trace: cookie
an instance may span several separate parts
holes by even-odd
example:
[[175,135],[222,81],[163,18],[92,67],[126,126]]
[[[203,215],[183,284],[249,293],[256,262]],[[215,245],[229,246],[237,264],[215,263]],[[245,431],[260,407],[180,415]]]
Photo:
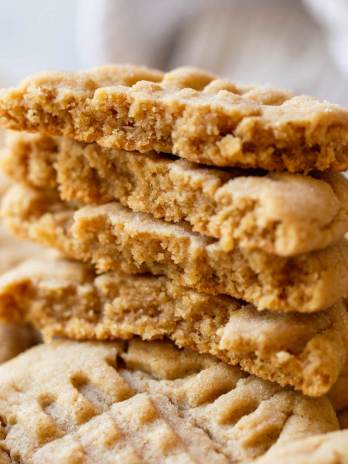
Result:
[[333,406],[337,413],[341,428],[348,429],[348,363],[347,361],[343,368],[337,381],[330,390],[328,396]]
[[[23,321],[17,321],[17,324],[6,324],[0,323],[0,363],[5,362],[36,343],[38,339],[36,332],[31,328],[23,324]],[[0,225],[0,276],[7,271],[24,261],[30,258],[39,257],[42,250],[41,248],[29,242],[18,240],[12,237],[2,225]],[[0,461],[1,463],[1,454]],[[1,178],[0,183],[1,186]]]
[[[23,321],[17,321],[16,324],[0,323],[0,364],[6,361],[38,342],[38,335],[30,326],[23,325]],[[30,258],[39,257],[46,254],[41,248],[29,242],[18,240],[12,237],[2,225],[0,225],[0,276],[4,273],[24,261]],[[0,192],[2,191],[2,187],[6,182],[0,177]],[[0,456],[0,464],[1,462],[1,454]]]
[[[44,252],[42,248],[29,241],[19,240],[12,236],[5,226],[0,221],[0,252],[1,256],[0,263],[0,275],[22,262],[31,258],[47,255],[47,252]],[[11,187],[12,183],[8,177],[0,173],[0,203],[5,194]]]
[[[29,326],[23,325],[23,321],[17,321],[17,324],[4,323],[0,323],[0,363],[7,361],[26,349],[33,345],[38,341],[38,337],[35,331]],[[33,251],[39,248],[31,244],[10,238],[7,232],[0,225],[0,275],[7,271],[12,267],[18,264],[27,258],[33,257],[37,254]],[[1,454],[0,456],[0,464],[1,462]]]
[[0,263],[0,275],[8,270],[13,267],[26,260],[40,255],[45,253],[42,248],[38,246],[31,242],[23,240],[19,240],[12,236],[6,228],[0,223],[0,252],[1,256]]
[[348,362],[346,362],[340,375],[336,383],[331,389],[329,394],[329,398],[333,405],[336,411],[339,412],[343,411],[344,409],[348,409]]
[[348,168],[348,112],[338,106],[306,96],[292,96],[289,92],[253,86],[239,86],[194,68],[179,68],[167,73],[136,66],[118,65],[96,68],[86,72],[64,73],[49,73],[27,78],[19,87],[0,91],[0,120],[3,127],[24,131],[32,131],[63,136],[85,142],[96,142],[105,147],[145,152],[152,150],[174,154],[195,162],[219,166],[234,166],[272,170],[287,170],[291,172],[306,172],[312,170],[329,170],[342,171]]
[[247,462],[263,454],[275,445],[312,435],[337,430],[338,424],[333,410],[327,398],[310,399],[291,391],[283,390],[276,385],[242,373],[238,368],[225,365],[212,357],[199,355],[187,350],[180,351],[165,342],[143,342],[135,340],[126,344],[59,341],[33,348],[0,368],[1,449],[13,459],[25,463],[88,463],[92,462],[153,463],[171,462],[190,463],[236,463]]
[[341,429],[348,429],[348,408],[346,408],[341,411],[338,412],[337,415]]
[[325,311],[315,314],[278,314],[265,311],[259,312],[252,306],[229,297],[207,295],[179,286],[163,276],[140,275],[134,276],[113,272],[98,276],[86,265],[61,259],[29,261],[0,277],[0,318],[8,322],[26,321],[32,324],[48,339],[59,337],[82,340],[97,340],[130,339],[136,335],[145,340],[168,338],[178,345],[198,352],[211,354],[232,365],[239,365],[245,370],[262,378],[275,381],[282,385],[291,385],[309,396],[320,396],[326,393],[336,381],[347,359],[348,337],[348,317],[345,307],[340,303]]
[[323,174],[321,178],[283,173],[254,173],[210,169],[182,160],[154,153],[132,153],[115,149],[106,149],[96,144],[84,144],[72,140],[20,133],[9,133],[8,144],[1,157],[1,166],[7,174],[17,181],[37,188],[58,190],[62,199],[86,204],[105,203],[115,200],[137,212],[145,212],[169,222],[186,221],[194,231],[220,240],[222,246],[227,252],[238,246],[251,250],[255,249],[282,256],[289,256],[324,248],[343,237],[348,230],[348,180],[341,174]]
[[39,337],[35,331],[31,327],[21,324],[8,324],[0,323],[0,363],[3,363],[16,356],[23,351],[24,351],[38,342]]
[[115,202],[104,205],[76,208],[43,191],[34,190],[24,186],[16,185],[7,194],[3,203],[3,216],[13,232],[23,237],[57,248],[71,258],[93,263],[100,273],[118,269],[131,274],[142,273],[163,274],[180,284],[208,294],[226,294],[252,303],[259,309],[282,311],[313,312],[329,307],[348,292],[348,243],[345,239],[325,249],[289,258],[274,256],[261,251],[250,251],[240,248],[225,253],[219,242],[194,233],[184,224],[170,224],[143,213],[135,213]]
[[308,464],[348,464],[348,455],[347,451],[348,443],[348,431],[337,431],[326,434],[322,434],[274,447],[265,455],[255,461],[255,464]]
[[[348,360],[344,366],[336,383],[334,384],[329,393],[329,398],[333,406],[337,413],[340,422],[341,428],[348,428]],[[343,302],[347,311],[348,302],[346,298]]]

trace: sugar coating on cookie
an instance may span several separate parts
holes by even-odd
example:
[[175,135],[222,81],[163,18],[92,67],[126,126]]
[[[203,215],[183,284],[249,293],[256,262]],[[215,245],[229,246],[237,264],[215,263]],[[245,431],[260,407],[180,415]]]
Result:
[[348,430],[343,430],[319,435],[295,441],[291,443],[287,443],[276,446],[263,456],[255,461],[255,464],[276,464],[280,463],[285,464],[301,463],[312,464],[348,464],[347,448],[348,438]]

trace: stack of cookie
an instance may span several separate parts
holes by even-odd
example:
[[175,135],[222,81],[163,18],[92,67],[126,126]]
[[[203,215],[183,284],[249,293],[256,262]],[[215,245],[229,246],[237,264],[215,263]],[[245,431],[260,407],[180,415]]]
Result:
[[[348,243],[344,237],[348,229],[348,180],[333,171],[348,169],[348,111],[310,97],[293,97],[287,92],[235,84],[187,67],[165,74],[139,67],[109,66],[75,74],[53,73],[27,79],[19,88],[2,91],[0,98],[1,125],[20,132],[10,133],[1,160],[3,170],[17,182],[4,197],[2,215],[14,234],[60,250],[62,257],[30,260],[0,278],[0,317],[12,323],[27,321],[42,332],[46,340],[59,336],[85,342],[59,341],[33,349],[0,369],[0,387],[6,394],[0,401],[0,416],[14,417],[33,396],[40,406],[41,423],[35,421],[36,437],[31,442],[24,431],[29,424],[22,417],[4,438],[5,447],[25,462],[108,462],[123,456],[125,462],[207,462],[248,462],[263,455],[270,462],[283,454],[281,442],[338,429],[337,419],[327,398],[321,398],[336,383],[348,357],[348,315],[342,300],[348,293]],[[293,452],[306,455],[312,448],[334,449],[339,456],[347,435],[337,434],[297,442]],[[18,396],[8,365],[22,387]],[[22,434],[29,443],[23,451],[19,443]],[[31,364],[27,377],[21,378],[22,368]],[[60,408],[66,400],[69,420]],[[158,442],[148,436],[159,433]]]
[[[0,224],[0,252],[1,256],[0,267],[0,275],[4,274],[22,263],[32,259],[42,258],[43,254],[49,257],[53,257],[53,253],[33,244],[34,243],[17,240]],[[19,320],[12,324],[0,322],[0,364],[14,357],[26,349],[38,342],[40,337],[38,333],[29,324],[22,324]],[[0,199],[10,184],[6,177],[0,175]]]
[[[18,354],[36,343],[39,338],[35,330],[29,325],[16,321],[15,324],[0,323],[0,364],[12,358]],[[38,247],[29,243],[16,240],[8,234],[8,232],[0,225],[0,251],[1,255],[0,270],[0,275],[5,273],[11,269],[30,259],[38,258],[43,251]],[[1,187],[2,178],[0,178],[0,191]]]

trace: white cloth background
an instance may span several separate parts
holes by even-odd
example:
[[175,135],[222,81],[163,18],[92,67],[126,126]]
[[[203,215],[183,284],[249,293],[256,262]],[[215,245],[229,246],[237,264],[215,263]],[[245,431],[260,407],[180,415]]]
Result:
[[290,88],[296,92],[312,94],[348,105],[348,0],[150,0],[79,0],[77,39],[79,53],[85,68],[107,62],[132,62],[167,69],[180,65],[190,64],[202,67],[238,81],[263,83]]
[[2,0],[0,14],[0,87],[16,83],[29,74],[46,70],[79,68],[83,65],[79,58],[76,45],[76,26],[77,0]]
[[238,81],[263,83],[289,88],[297,92],[313,94],[348,106],[348,0],[58,0],[4,0],[1,5],[0,22],[0,87],[15,83],[30,73],[57,69],[68,70],[85,68],[108,62],[126,62],[141,63],[166,69],[179,65],[190,64],[202,67]]
[[325,29],[327,33],[327,37],[330,50],[337,64],[344,73],[348,76],[348,0],[304,0],[311,12]]

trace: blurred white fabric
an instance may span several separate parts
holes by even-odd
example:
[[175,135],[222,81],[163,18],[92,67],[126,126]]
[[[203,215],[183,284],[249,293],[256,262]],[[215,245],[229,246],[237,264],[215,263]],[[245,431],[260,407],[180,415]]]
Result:
[[142,0],[79,0],[77,38],[79,53],[85,68],[108,62],[140,63],[165,69],[189,64],[204,68],[238,81],[255,82],[290,88],[296,92],[311,94],[348,105],[347,80],[347,60],[348,0],[161,0],[153,0],[149,3]]
[[61,69],[77,69],[82,66],[78,56],[75,38],[77,0],[5,0],[1,2],[0,23],[0,86],[4,86],[14,84],[29,74],[48,70]]
[[132,62],[167,69],[180,65],[195,65],[240,82],[255,82],[289,88],[296,92],[313,94],[348,106],[348,0],[102,0],[12,0],[2,2],[0,21],[0,86],[14,84],[30,73],[53,69],[69,70],[85,68],[109,62]]
[[348,0],[304,0],[310,9],[310,10],[317,18],[320,23],[326,28],[327,32],[330,49],[340,69],[348,76]]
[[[165,67],[168,54],[180,34],[181,26],[194,17],[204,8],[220,8],[223,4],[227,5],[230,0],[153,0],[149,3],[142,0],[79,0],[77,35],[78,48],[82,58],[87,66],[113,61],[122,62],[143,63],[149,66]],[[118,57],[114,61],[112,57]]]

